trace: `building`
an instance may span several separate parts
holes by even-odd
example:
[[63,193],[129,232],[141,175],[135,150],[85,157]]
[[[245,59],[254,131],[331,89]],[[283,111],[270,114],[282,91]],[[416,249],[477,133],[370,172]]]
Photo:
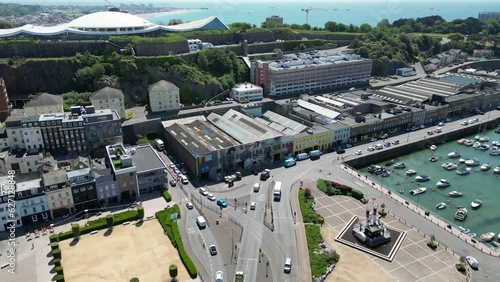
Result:
[[271,22],[281,24],[283,24],[283,18],[277,15],[274,15],[270,17],[265,18],[267,23]]
[[137,169],[133,162],[132,158],[128,152],[122,144],[115,144],[106,146],[106,163],[111,167],[117,183],[119,188],[119,197],[118,197],[120,201],[131,201],[138,197],[139,193],[138,189],[137,176]]
[[120,193],[119,186],[113,174],[112,168],[105,168],[107,169],[94,170],[92,171],[96,182],[97,197],[99,202],[99,205],[104,207],[110,204],[115,203],[119,201]]
[[96,156],[105,156],[105,146],[111,144],[123,143],[123,137],[121,125],[121,120],[119,114],[113,109],[105,109],[94,111],[94,107],[87,106],[82,117],[84,123],[84,127],[86,147],[89,153],[91,153]]
[[73,197],[71,189],[66,171],[62,169],[53,170],[43,174],[42,179],[44,187],[50,214],[52,218],[63,216],[71,214],[75,211]]
[[126,116],[125,111],[125,100],[123,92],[121,90],[109,87],[105,87],[95,92],[89,97],[90,101],[96,110],[112,109],[116,111],[121,119],[125,119]]
[[25,148],[23,131],[21,131],[22,125],[23,116],[11,116],[5,121],[5,125],[8,143],[11,149],[16,150]]
[[412,70],[413,72],[412,68],[400,68],[396,70],[396,74],[403,77],[407,77],[412,75]]
[[249,83],[244,83],[236,84],[231,90],[231,97],[235,100],[239,102],[244,102],[259,101],[263,99],[263,91],[262,87]]
[[324,91],[330,89],[350,88],[351,87],[368,84],[370,78],[372,62],[370,59],[364,59],[360,56],[355,54],[344,54],[319,52],[315,53],[310,52],[307,54],[301,53],[297,56],[292,54],[280,61],[257,61],[252,64],[251,71],[252,83],[262,86],[266,95],[277,97],[317,91]]
[[473,52],[472,57],[480,57],[489,58],[493,56],[493,50],[478,49],[474,49]]
[[33,172],[37,172],[42,165],[43,155],[41,152],[30,150],[31,151],[21,150],[13,150],[11,151],[6,151],[0,152],[0,174],[7,175],[8,171],[15,171],[17,175],[29,173]]
[[12,219],[10,210],[12,207],[12,203],[15,199],[15,194],[11,193],[16,191],[16,187],[13,183],[13,177],[5,173],[0,176],[0,187],[3,187],[0,190],[0,233],[8,230],[7,228],[13,225],[17,228],[22,226],[22,222],[17,209],[14,212],[14,216]]
[[9,148],[10,147],[9,143],[9,139],[7,133],[7,131],[5,127],[0,127],[0,152],[1,152]]
[[110,36],[120,36],[131,35],[146,36],[162,35],[166,33],[179,32],[183,32],[199,30],[227,30],[230,28],[222,22],[219,18],[215,16],[182,24],[174,25],[159,25],[148,21],[138,16],[117,11],[104,11],[84,15],[68,23],[58,25],[50,27],[37,26],[30,24],[14,28],[0,30],[0,38],[23,37],[61,38],[78,39],[90,39],[107,38]]
[[8,95],[6,87],[5,82],[1,76],[0,78],[0,122],[4,122],[10,114],[10,110],[11,106]]
[[63,97],[59,95],[54,95],[46,93],[42,93],[28,102],[24,106],[24,110],[23,110],[26,115],[38,115],[56,113],[60,113],[64,112],[63,103]]
[[139,192],[139,196],[158,190],[165,186],[168,182],[166,165],[156,151],[151,145],[147,144],[128,148],[127,149],[137,170],[137,180]]
[[46,225],[47,222],[52,219],[50,214],[44,187],[38,173],[34,179],[16,182],[16,209],[20,216],[23,226],[30,225]]
[[64,143],[63,147],[67,154],[88,154],[90,150],[87,148],[87,144],[85,136],[85,131],[83,119],[81,115],[81,109],[79,106],[71,107],[71,113],[65,113],[62,122],[62,128],[60,129],[60,133],[64,139]]
[[333,144],[333,131],[321,126],[313,126],[305,132],[300,133],[293,136],[293,154],[296,155],[302,153],[308,153],[313,150],[319,150],[325,152],[331,148]]
[[72,193],[74,206],[75,210],[80,212],[88,209],[92,209],[98,207],[98,204],[96,188],[96,182],[93,174],[91,168],[84,168],[67,172],[67,176]]
[[163,80],[159,81],[148,86],[149,97],[149,101],[152,112],[171,111],[176,111],[180,109],[179,88],[174,84],[170,82]]
[[28,150],[35,149],[40,150],[44,149],[44,143],[42,137],[42,135],[39,124],[39,115],[32,116],[24,116],[21,122],[21,133],[23,136],[24,143],[24,147]]
[[479,12],[478,19],[482,21],[487,21],[489,19],[500,19],[500,12]]

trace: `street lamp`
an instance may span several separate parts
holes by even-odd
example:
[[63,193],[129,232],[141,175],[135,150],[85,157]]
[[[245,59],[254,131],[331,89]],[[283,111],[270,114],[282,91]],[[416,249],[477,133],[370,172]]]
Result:
[[86,222],[85,226],[89,225],[88,224],[88,209],[83,210],[85,211],[86,217]]

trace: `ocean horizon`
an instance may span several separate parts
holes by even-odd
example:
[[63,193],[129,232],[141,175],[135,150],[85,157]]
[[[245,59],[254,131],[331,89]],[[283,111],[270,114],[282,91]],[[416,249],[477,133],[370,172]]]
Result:
[[[194,1],[170,1],[168,5],[163,1],[148,0],[142,3],[146,5],[150,3],[158,7],[166,7],[190,9],[190,11],[168,15],[147,17],[151,22],[167,24],[171,19],[180,19],[184,22],[194,21],[212,16],[217,16],[226,24],[237,22],[246,22],[259,26],[269,17],[275,15],[282,16],[285,24],[304,24],[306,20],[306,13],[301,9],[310,9],[308,22],[311,26],[324,27],[325,22],[334,21],[339,23],[359,25],[366,23],[374,26],[383,19],[387,18],[391,22],[401,18],[414,18],[439,15],[448,21],[459,18],[464,19],[468,17],[478,18],[479,12],[492,11],[500,11],[500,1],[481,1],[477,2],[465,1],[461,2],[444,0],[438,1],[421,1],[417,3],[403,0],[371,1],[355,1],[348,3],[328,1],[312,1],[304,4],[299,1],[290,1],[286,3],[281,1],[257,1],[227,0],[206,2]],[[75,5],[75,2],[52,0],[47,1],[27,0],[17,2],[23,4],[48,5]],[[106,1],[86,0],[79,1],[79,5],[108,5]],[[142,4],[136,1],[124,0],[126,1],[111,1],[112,5],[129,4]]]

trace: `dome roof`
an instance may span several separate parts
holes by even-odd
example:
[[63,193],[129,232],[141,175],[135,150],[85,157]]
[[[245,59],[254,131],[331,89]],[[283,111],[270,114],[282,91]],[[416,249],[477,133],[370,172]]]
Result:
[[82,16],[74,20],[67,24],[68,27],[76,29],[81,28],[126,28],[141,27],[145,28],[156,25],[138,16],[126,13],[120,12],[116,12],[108,11],[106,12],[98,12]]

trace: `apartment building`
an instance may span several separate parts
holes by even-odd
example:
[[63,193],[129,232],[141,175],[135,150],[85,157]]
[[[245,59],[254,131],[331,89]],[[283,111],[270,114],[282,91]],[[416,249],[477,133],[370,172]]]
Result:
[[150,107],[152,112],[171,111],[179,110],[180,108],[179,88],[174,84],[170,82],[163,80],[159,81],[148,86]]
[[15,190],[16,189],[10,176],[7,176],[7,174],[2,174],[5,176],[0,176],[0,187],[3,189],[0,189],[0,233],[8,230],[7,228],[13,225],[17,228],[22,226],[22,222],[17,209],[14,213],[14,217],[11,217],[11,213],[9,209],[12,207],[12,201],[16,198],[13,198],[15,195],[10,194],[11,189]]
[[26,115],[37,115],[55,113],[60,113],[64,112],[63,103],[63,97],[59,95],[54,95],[46,93],[42,93],[24,105],[24,110],[23,110]]
[[9,115],[10,117],[10,112],[11,104],[10,104],[5,82],[1,76],[0,79],[0,122],[2,122],[6,120]]
[[95,111],[93,107],[87,106],[82,116],[84,125],[85,138],[88,150],[94,154],[100,156],[105,156],[105,146],[111,144],[123,143],[123,140],[120,116],[116,110],[112,109],[104,109]]
[[10,147],[7,132],[5,127],[1,127],[0,125],[0,152],[6,150],[4,149],[8,149]]
[[44,143],[42,137],[42,135],[39,124],[39,115],[32,116],[25,116],[21,121],[21,133],[23,137],[24,143],[24,147],[28,150],[35,149],[42,150],[44,147]]
[[262,87],[249,83],[244,83],[236,84],[231,90],[231,97],[236,101],[240,102],[244,102],[259,101],[263,99],[263,91]]
[[293,154],[296,155],[300,153],[307,153],[313,150],[320,150],[326,152],[332,145],[334,139],[333,132],[325,127],[319,126],[313,126],[305,132],[300,133],[293,136]]
[[137,177],[137,169],[133,162],[132,158],[129,153],[122,144],[115,144],[106,146],[106,154],[107,152],[106,160],[107,164],[109,164],[112,169],[114,175],[119,188],[119,200],[125,200],[123,201],[132,200],[139,196]]
[[31,180],[20,181],[16,183],[16,209],[21,218],[22,225],[24,226],[32,224],[42,224],[47,222],[52,219],[50,212],[41,178],[40,178],[38,173],[30,175]]
[[113,109],[118,113],[119,119],[123,119],[126,117],[125,110],[125,100],[123,92],[121,90],[110,87],[105,87],[93,93],[89,98],[92,104],[96,110]]
[[93,170],[93,174],[96,181],[96,186],[97,196],[99,203],[99,205],[103,206],[107,206],[109,204],[118,202],[120,197],[120,193],[119,186],[113,174],[112,168],[105,168],[107,169]]
[[64,169],[60,169],[56,170],[53,170],[43,174],[42,179],[44,186],[48,205],[51,218],[71,214],[75,211],[73,197],[67,174]]
[[137,170],[137,180],[139,192],[139,196],[161,189],[168,182],[166,165],[156,151],[150,144],[145,145],[135,146],[127,149]]
[[71,113],[65,113],[62,122],[62,126],[61,133],[64,138],[65,143],[64,145],[67,153],[69,154],[73,153],[84,154],[88,154],[87,142],[86,144],[84,125],[83,118],[80,114],[80,107],[71,107]]
[[64,118],[63,112],[55,114],[41,114],[39,118],[39,122],[42,135],[44,143],[45,150],[51,152],[51,153],[66,152],[66,144],[63,132],[62,131],[62,126]]
[[11,170],[16,172],[17,175],[29,173],[33,172],[37,172],[42,165],[43,154],[41,152],[30,150],[31,151],[21,150],[14,150],[10,152],[6,151],[0,152],[0,174],[5,175]]
[[74,207],[76,211],[82,211],[88,209],[93,209],[99,206],[98,205],[96,186],[96,182],[93,174],[90,168],[85,168],[66,172],[67,176],[71,190],[73,199]]
[[294,57],[288,57],[282,61],[274,62],[256,61],[252,66],[251,70],[254,84],[263,86],[264,90],[264,94],[275,97],[339,88],[351,87],[368,84],[370,78],[372,62],[370,59],[364,59],[355,54],[331,54],[319,53],[300,54]]

